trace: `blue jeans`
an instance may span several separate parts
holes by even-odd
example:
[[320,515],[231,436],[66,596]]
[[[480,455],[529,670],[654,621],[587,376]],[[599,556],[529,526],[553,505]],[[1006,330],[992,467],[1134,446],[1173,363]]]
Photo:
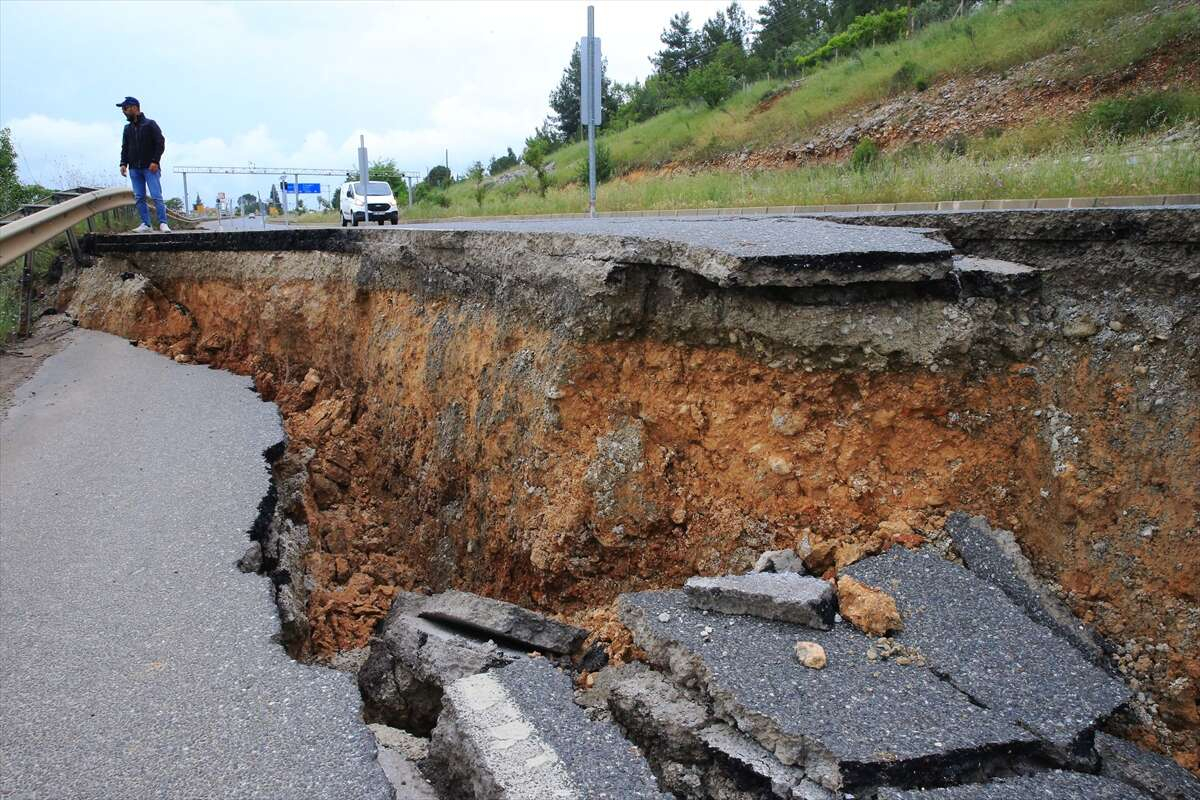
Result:
[[160,224],[168,222],[165,204],[163,200],[160,181],[161,167],[159,172],[151,172],[148,168],[142,169],[129,167],[128,171],[135,199],[136,207],[142,223],[150,227],[150,216],[146,200],[147,186],[149,187],[149,193],[155,204],[156,215]]

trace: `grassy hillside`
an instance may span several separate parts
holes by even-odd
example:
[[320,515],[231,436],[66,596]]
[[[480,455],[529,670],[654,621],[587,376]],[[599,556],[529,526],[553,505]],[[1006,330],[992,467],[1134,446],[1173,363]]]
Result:
[[[599,187],[598,204],[604,210],[1169,193],[1200,192],[1197,128],[1200,109],[1200,6],[1188,0],[1020,0],[969,16],[930,25],[907,39],[866,49],[816,68],[794,83],[768,79],[746,86],[714,110],[699,104],[674,109],[624,130],[603,132],[599,139],[609,150],[617,177]],[[447,193],[449,208],[419,203],[410,217],[576,212],[586,210],[586,193],[576,178],[586,157],[586,145],[578,143],[554,151],[551,187],[544,199],[534,190],[532,177],[491,185],[481,206],[468,182],[454,184]],[[860,123],[884,102],[900,104],[890,112],[900,118],[925,106],[926,119],[907,135],[879,142],[883,153],[867,169],[851,169],[846,162],[858,135],[838,142],[836,132]],[[1009,105],[992,110],[963,87],[982,81],[1000,82],[994,93]],[[797,148],[811,140],[820,144],[816,158],[796,157]],[[938,108],[939,98],[964,91],[961,107]],[[1146,97],[1155,103],[1145,115]]]

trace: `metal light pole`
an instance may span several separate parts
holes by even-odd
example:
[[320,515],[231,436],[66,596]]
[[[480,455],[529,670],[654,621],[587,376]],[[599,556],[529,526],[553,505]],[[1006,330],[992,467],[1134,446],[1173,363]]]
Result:
[[190,202],[190,196],[188,192],[187,173],[183,171],[182,175],[183,179],[184,197],[184,213],[190,216],[194,210]]

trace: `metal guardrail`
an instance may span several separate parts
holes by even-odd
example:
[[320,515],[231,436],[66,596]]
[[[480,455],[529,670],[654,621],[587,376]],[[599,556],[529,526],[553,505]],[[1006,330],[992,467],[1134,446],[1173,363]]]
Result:
[[134,203],[133,191],[127,186],[98,190],[61,202],[0,227],[0,264],[6,264],[22,256],[96,214]]

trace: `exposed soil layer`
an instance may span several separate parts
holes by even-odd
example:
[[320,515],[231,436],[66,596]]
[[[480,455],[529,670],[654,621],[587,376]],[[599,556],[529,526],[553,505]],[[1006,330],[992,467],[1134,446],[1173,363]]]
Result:
[[294,560],[271,567],[296,604],[291,646],[299,655],[324,660],[362,645],[398,590],[459,588],[553,612],[592,628],[611,620],[611,602],[622,591],[679,586],[688,577],[746,570],[760,550],[811,545],[808,568],[826,576],[872,552],[938,537],[945,514],[961,508],[1012,530],[1043,576],[1061,586],[1066,601],[1117,648],[1113,658],[1139,695],[1121,725],[1194,771],[1200,739],[1200,548],[1196,548],[1200,495],[1200,389],[1196,214],[1106,211],[1088,215],[958,216],[945,223],[952,242],[1040,267],[1041,286],[1020,292],[881,285],[866,291],[787,292],[721,288],[674,266],[609,262],[600,280],[576,281],[538,237],[449,239],[407,233],[345,239],[341,249],[244,252],[111,252],[73,277],[70,311],[82,321],[170,355],[253,375],[262,397],[280,405],[288,436],[287,454],[274,466],[283,489],[275,521],[301,533]]

